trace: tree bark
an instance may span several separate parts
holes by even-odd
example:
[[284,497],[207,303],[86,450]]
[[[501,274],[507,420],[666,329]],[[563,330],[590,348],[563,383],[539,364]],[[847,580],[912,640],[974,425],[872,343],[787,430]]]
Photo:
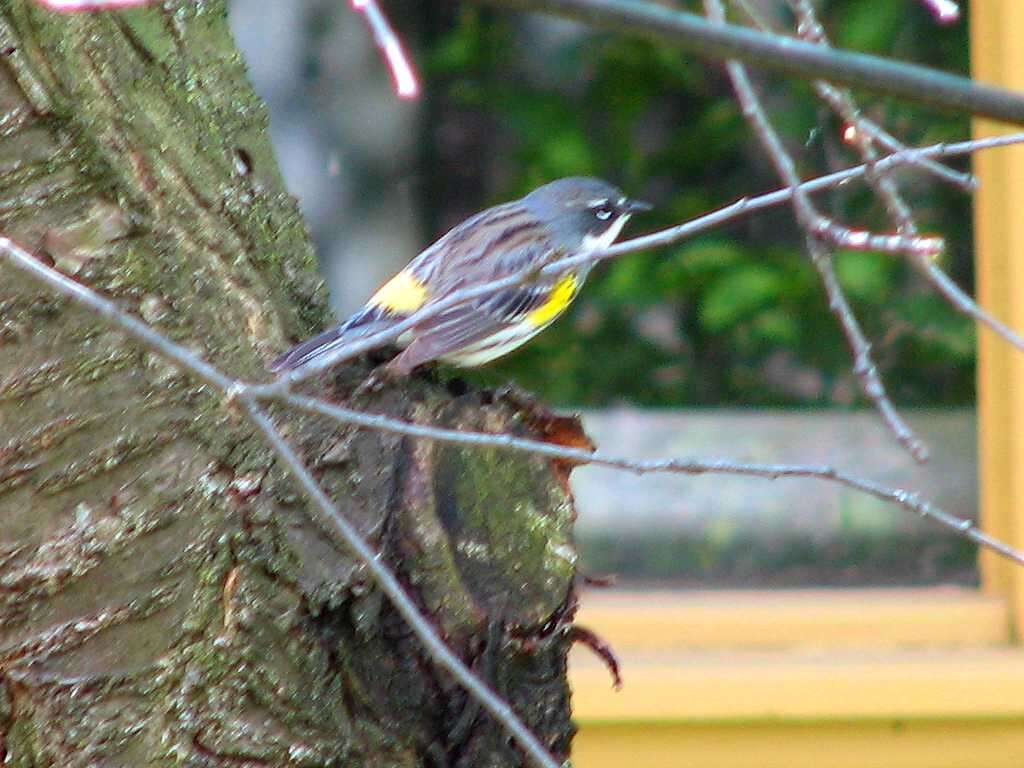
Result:
[[[0,264],[0,758],[10,766],[283,765],[320,766],[515,766],[525,762],[504,734],[432,663],[357,562],[323,529],[247,424],[212,393],[101,321]],[[25,0],[0,0],[0,230],[234,375],[258,380],[266,358],[324,323],[327,308],[304,224],[278,173],[267,136],[267,112],[253,93],[228,30],[224,0],[166,0],[153,8],[61,16]],[[567,755],[572,732],[564,667],[574,598],[573,510],[566,467],[525,455],[453,447],[340,427],[320,419],[281,412],[274,415],[344,514],[377,546],[448,640],[513,706],[557,756]],[[580,441],[579,426],[509,397],[475,391],[455,395],[427,377],[371,394],[352,395],[369,368],[360,362],[313,386],[313,391],[365,409],[448,426]]]

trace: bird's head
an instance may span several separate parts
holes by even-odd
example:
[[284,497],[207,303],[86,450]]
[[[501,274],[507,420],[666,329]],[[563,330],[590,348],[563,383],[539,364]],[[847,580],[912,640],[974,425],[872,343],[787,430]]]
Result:
[[650,204],[628,198],[620,189],[600,179],[585,177],[569,177],[552,182],[536,189],[523,199],[530,211],[545,223],[557,244],[567,251],[577,252],[606,247],[613,243],[632,214],[652,209]]

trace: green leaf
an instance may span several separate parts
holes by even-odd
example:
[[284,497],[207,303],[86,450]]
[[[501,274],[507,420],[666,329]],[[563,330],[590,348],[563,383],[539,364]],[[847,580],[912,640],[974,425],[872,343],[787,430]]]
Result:
[[856,251],[844,251],[837,254],[835,260],[836,273],[849,296],[860,300],[877,302],[883,301],[889,293],[896,265],[895,257],[874,252]]
[[685,246],[679,249],[673,260],[685,267],[686,271],[693,273],[702,273],[719,271],[725,268],[731,267],[743,261],[746,256],[742,247],[738,242],[731,240],[703,240]]
[[903,18],[906,13],[906,4],[898,2],[859,2],[848,5],[842,19],[835,22],[831,29],[838,47],[883,54],[891,52],[892,42],[897,33],[904,28]]
[[718,332],[731,328],[757,310],[778,300],[784,287],[783,277],[777,269],[764,265],[749,265],[726,273],[712,283],[705,295],[700,312],[701,324],[710,332]]
[[787,346],[796,344],[800,338],[800,324],[793,314],[780,307],[771,307],[757,314],[753,324],[754,331],[765,341],[772,345]]

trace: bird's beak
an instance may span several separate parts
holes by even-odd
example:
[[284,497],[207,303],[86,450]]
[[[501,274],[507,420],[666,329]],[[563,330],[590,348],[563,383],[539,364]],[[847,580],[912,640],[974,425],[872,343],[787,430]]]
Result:
[[628,200],[624,205],[624,211],[630,214],[645,212],[652,210],[654,206],[651,204],[643,201],[635,200]]

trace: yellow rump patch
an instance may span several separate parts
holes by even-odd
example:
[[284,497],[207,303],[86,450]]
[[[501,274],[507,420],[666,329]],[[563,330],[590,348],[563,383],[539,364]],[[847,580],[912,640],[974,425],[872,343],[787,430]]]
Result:
[[559,316],[570,304],[576,295],[579,285],[577,278],[571,274],[567,274],[556,283],[546,301],[527,315],[527,322],[536,325],[546,325]]
[[403,313],[414,312],[422,307],[427,298],[427,289],[421,282],[408,272],[404,270],[397,274],[377,291],[368,302],[369,306],[380,307],[390,312]]

